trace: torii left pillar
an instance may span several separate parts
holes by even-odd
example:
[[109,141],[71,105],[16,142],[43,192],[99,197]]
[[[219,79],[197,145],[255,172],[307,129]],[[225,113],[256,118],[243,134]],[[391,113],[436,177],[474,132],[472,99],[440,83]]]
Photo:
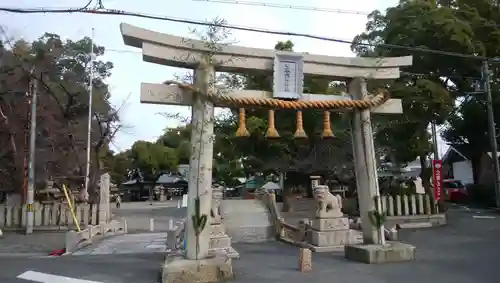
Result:
[[[197,260],[207,258],[209,251],[210,231],[208,223],[197,239],[193,224],[192,216],[196,214],[195,207],[195,199],[199,197],[201,214],[210,215],[212,196],[212,169],[214,134],[214,105],[204,95],[193,93],[191,128],[191,152],[188,193],[186,241],[186,258],[192,260]],[[208,63],[207,59],[203,59],[194,73],[194,86],[202,93],[207,93],[211,91],[215,91],[215,71],[213,66]]]

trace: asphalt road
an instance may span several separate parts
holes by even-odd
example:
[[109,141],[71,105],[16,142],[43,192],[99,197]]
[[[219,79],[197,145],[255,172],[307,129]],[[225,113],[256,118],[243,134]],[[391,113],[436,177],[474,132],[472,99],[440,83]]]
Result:
[[[0,259],[0,282],[5,283],[20,283],[37,282],[16,278],[20,275],[29,270],[49,274],[105,283],[151,283],[158,282],[161,266],[164,262],[164,253],[142,255],[138,254],[130,255],[119,255],[69,256],[50,258],[18,258]],[[52,283],[73,283],[72,281],[60,281],[52,280]],[[75,281],[74,283],[84,283],[84,281]]]
[[[458,210],[454,210],[449,213],[449,225],[445,227],[403,231],[400,235],[402,241],[415,245],[417,249],[416,260],[412,262],[376,265],[370,265],[348,261],[343,258],[343,253],[334,254],[328,253],[313,253],[313,271],[304,275],[297,271],[298,263],[298,249],[289,245],[278,243],[254,244],[236,244],[235,248],[241,255],[242,260],[234,262],[233,267],[239,283],[264,282],[296,283],[303,282],[328,283],[326,282],[349,283],[369,282],[374,283],[421,283],[425,282],[434,283],[499,283],[498,266],[500,262],[500,214],[482,211],[482,212]],[[472,217],[486,215],[497,216],[493,219]]]
[[[468,211],[459,209],[449,212],[449,225],[445,227],[414,230],[407,230],[401,233],[401,240],[417,246],[417,258],[414,262],[392,264],[372,265],[350,262],[344,259],[342,254],[320,253],[313,253],[313,271],[303,274],[297,272],[298,258],[298,248],[285,244],[274,242],[255,244],[234,244],[234,248],[240,253],[242,259],[233,261],[233,265],[236,278],[234,282],[243,283],[257,282],[289,283],[310,282],[321,283],[325,282],[350,283],[368,282],[373,283],[420,283],[424,282],[437,283],[499,283],[497,266],[500,261],[500,213]],[[162,252],[148,254],[69,256],[54,258],[36,258],[32,257],[0,258],[0,282],[11,283],[30,282],[16,277],[29,270],[106,283],[132,282],[143,283],[157,282],[164,256]],[[490,214],[493,218],[476,218]]]
[[[4,232],[4,235],[0,237],[0,261],[2,263],[1,257],[9,257],[18,256],[25,257],[29,255],[46,255],[51,252],[58,249],[64,248],[65,232],[37,232],[33,234],[27,235],[20,232]],[[0,262],[0,269],[1,271],[2,265]]]
[[112,213],[118,217],[122,217],[126,219],[129,233],[139,233],[149,231],[149,223],[150,219],[154,219],[154,227],[156,232],[167,231],[168,227],[169,219],[175,219],[184,218],[186,214],[186,208],[177,208],[177,201],[167,201],[165,202],[155,202],[151,205],[147,202],[141,202],[123,203],[120,209],[117,209],[112,203]]

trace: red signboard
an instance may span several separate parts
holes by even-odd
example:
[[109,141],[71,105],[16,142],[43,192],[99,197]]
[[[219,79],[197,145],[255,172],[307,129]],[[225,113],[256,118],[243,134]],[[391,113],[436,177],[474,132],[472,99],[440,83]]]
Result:
[[441,198],[441,194],[443,181],[443,175],[442,160],[432,160],[433,178],[434,193],[435,199],[436,201],[440,199]]

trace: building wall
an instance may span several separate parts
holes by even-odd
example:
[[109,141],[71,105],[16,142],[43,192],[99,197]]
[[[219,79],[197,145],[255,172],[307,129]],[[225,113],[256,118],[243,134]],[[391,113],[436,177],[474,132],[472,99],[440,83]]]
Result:
[[470,160],[466,160],[464,161],[463,161],[452,163],[453,176],[455,180],[459,180],[464,184],[470,184],[474,183],[472,164]]

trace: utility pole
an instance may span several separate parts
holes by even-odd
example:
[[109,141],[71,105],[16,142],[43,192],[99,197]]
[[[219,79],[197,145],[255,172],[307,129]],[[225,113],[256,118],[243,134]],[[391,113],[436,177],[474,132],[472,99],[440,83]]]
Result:
[[439,158],[439,153],[437,139],[436,123],[437,122],[433,121],[431,123],[431,129],[433,145],[434,160],[438,160]]
[[26,234],[30,234],[33,233],[34,219],[33,205],[34,201],[35,175],[35,154],[36,138],[37,116],[37,81],[34,77],[36,75],[33,67],[30,73],[30,90],[32,98],[31,103],[31,115],[30,138],[29,151],[28,174],[27,196],[26,203],[27,207],[26,224]]
[[484,90],[487,96],[487,105],[488,123],[489,135],[491,146],[492,159],[495,175],[494,183],[494,187],[496,199],[496,204],[497,208],[500,208],[500,170],[498,158],[498,154],[496,134],[494,115],[493,108],[493,101],[491,93],[490,84],[490,72],[488,62],[484,60],[482,71],[482,75],[484,86]]
[[83,195],[87,197],[88,195],[88,190],[90,179],[90,171],[91,157],[90,159],[91,151],[91,143],[92,121],[92,116],[93,86],[93,73],[94,51],[93,45],[94,43],[94,28],[92,28],[91,44],[90,51],[90,60],[89,89],[89,97],[88,122],[87,137],[86,168],[84,190]]
[[[436,126],[436,122],[435,120],[431,122],[431,130],[433,145],[433,151],[434,155],[433,159],[436,160],[440,159],[439,158],[439,153],[437,141],[437,133]],[[438,200],[434,199],[434,197],[433,196],[435,208],[436,213],[439,213],[439,209]],[[433,170],[435,170],[434,167],[433,165]],[[434,175],[433,173],[433,177],[434,179]],[[434,180],[435,182],[437,181],[435,180]]]

